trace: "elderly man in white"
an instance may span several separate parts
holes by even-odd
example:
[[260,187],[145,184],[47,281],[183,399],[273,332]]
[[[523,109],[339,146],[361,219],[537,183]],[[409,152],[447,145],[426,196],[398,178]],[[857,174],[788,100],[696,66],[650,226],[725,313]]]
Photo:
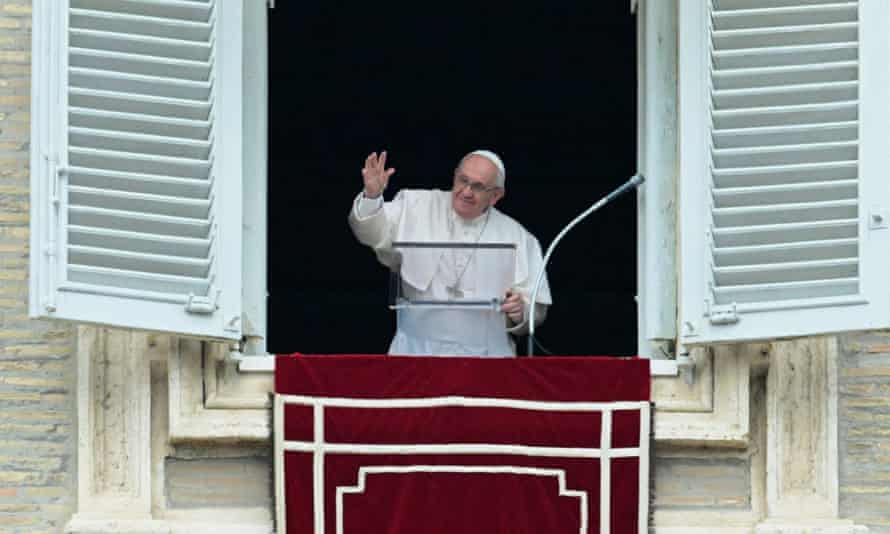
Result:
[[[440,355],[515,356],[515,343],[511,336],[527,333],[531,291],[543,264],[540,243],[521,224],[493,207],[505,194],[505,168],[500,158],[491,151],[477,150],[463,157],[455,170],[452,191],[402,189],[391,202],[383,202],[382,194],[395,170],[386,166],[386,152],[369,154],[361,172],[365,188],[355,199],[349,217],[349,223],[358,240],[374,250],[380,262],[393,270],[399,269],[406,288],[415,297],[443,300],[463,293],[461,285],[468,268],[485,269],[485,265],[474,266],[476,259],[472,248],[404,261],[403,255],[393,250],[392,242],[439,242],[508,243],[516,246],[515,270],[511,287],[503,297],[501,308],[507,319],[494,324],[478,320],[478,313],[470,310],[433,310],[402,316],[388,353],[403,355]],[[543,321],[551,300],[546,276],[537,297],[535,315],[536,325]]]

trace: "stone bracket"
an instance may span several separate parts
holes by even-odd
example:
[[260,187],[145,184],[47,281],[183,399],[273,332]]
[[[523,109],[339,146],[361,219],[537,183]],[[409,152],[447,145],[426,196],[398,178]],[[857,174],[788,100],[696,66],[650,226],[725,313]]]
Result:
[[272,386],[272,376],[264,374],[239,374],[233,363],[225,358],[226,347],[222,344],[214,344],[188,339],[173,339],[168,363],[170,403],[169,401],[170,441],[176,443],[195,441],[220,441],[224,442],[251,441],[267,441],[271,435],[270,411],[267,407]]
[[657,442],[681,445],[702,445],[736,447],[746,447],[749,441],[750,385],[750,369],[751,355],[757,350],[749,345],[691,349],[690,358],[694,363],[697,378],[691,384],[681,377],[655,377],[652,382],[652,397],[655,404],[655,438]]
[[858,534],[868,532],[867,528],[839,518],[838,427],[838,369],[838,342],[836,337],[806,338],[772,343],[767,384],[767,519],[756,526],[755,534]]

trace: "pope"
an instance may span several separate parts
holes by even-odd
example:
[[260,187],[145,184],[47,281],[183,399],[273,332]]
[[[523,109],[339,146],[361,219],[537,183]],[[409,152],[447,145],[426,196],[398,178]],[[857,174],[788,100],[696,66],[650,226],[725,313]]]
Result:
[[[399,315],[397,330],[389,349],[389,354],[410,355],[430,355],[515,356],[514,336],[527,333],[531,291],[543,264],[541,248],[537,239],[517,221],[494,207],[505,194],[505,167],[500,157],[490,150],[476,150],[465,155],[455,168],[450,191],[437,190],[401,189],[392,201],[385,202],[382,195],[396,169],[386,167],[387,152],[368,154],[362,169],[363,189],[355,199],[348,218],[350,226],[359,242],[372,248],[380,262],[387,267],[400,273],[404,291],[413,298],[443,301],[474,296],[474,272],[486,269],[484,256],[476,254],[473,246],[410,252],[393,248],[394,242],[459,243],[513,245],[516,253],[510,288],[505,293],[499,310],[504,313],[494,320],[481,319],[478,311],[453,309],[417,310]],[[552,302],[546,277],[538,293],[535,313],[536,325],[543,321]]]

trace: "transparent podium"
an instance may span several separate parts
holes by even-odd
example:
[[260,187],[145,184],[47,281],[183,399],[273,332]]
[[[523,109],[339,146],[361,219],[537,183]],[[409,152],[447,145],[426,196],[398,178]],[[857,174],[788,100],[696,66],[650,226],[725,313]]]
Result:
[[393,248],[400,260],[390,279],[390,306],[397,314],[397,330],[389,354],[439,356],[513,356],[515,350],[507,332],[507,318],[500,309],[504,299],[513,282],[516,265],[516,248],[515,244],[479,243],[395,242]]

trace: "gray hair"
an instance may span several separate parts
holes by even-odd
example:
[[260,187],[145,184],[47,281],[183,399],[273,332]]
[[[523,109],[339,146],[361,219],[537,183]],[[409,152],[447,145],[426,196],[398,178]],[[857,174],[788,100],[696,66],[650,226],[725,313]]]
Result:
[[505,188],[505,167],[500,157],[492,151],[486,150],[476,150],[465,155],[460,161],[458,165],[459,169],[467,159],[472,156],[479,156],[485,158],[497,167],[496,186],[500,188]]

